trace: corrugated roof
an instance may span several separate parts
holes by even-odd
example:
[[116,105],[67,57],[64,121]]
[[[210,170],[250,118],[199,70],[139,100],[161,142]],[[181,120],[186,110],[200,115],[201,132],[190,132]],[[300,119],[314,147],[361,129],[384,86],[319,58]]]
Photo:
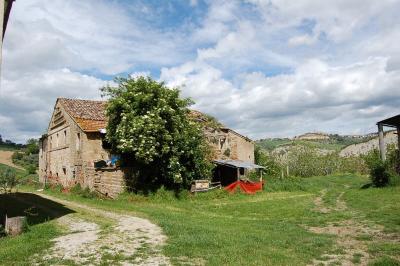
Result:
[[213,162],[217,164],[226,166],[231,167],[237,168],[256,169],[262,169],[265,167],[248,162],[237,160],[214,160]]
[[394,127],[399,127],[400,125],[400,114],[395,116],[394,116],[378,122],[377,124],[381,124],[385,126]]
[[87,132],[97,132],[101,129],[107,127],[107,118],[105,113],[107,101],[103,101],[85,100],[77,99],[59,98],[58,100],[62,105],[67,113],[71,116],[82,129]]

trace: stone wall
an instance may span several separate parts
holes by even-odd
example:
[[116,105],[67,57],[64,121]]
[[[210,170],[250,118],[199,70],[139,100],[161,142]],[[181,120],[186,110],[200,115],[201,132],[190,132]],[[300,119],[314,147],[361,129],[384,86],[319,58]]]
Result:
[[208,142],[214,152],[214,159],[230,160],[240,160],[249,162],[254,163],[254,143],[249,139],[239,134],[232,130],[228,129],[205,129],[205,135]]
[[124,191],[125,187],[125,173],[123,169],[107,168],[96,169],[92,168],[93,174],[94,179],[93,190],[103,195],[108,197],[115,198],[119,194]]
[[229,131],[229,135],[231,150],[231,159],[244,161],[254,163],[254,143],[248,139],[243,137],[235,132],[233,131]]
[[57,104],[51,119],[47,133],[47,135],[42,138],[40,143],[39,160],[39,178],[43,183],[47,177],[58,181],[62,186],[68,186],[72,183],[76,183],[74,179],[74,166],[76,159],[79,154],[76,153],[75,146],[75,139],[76,131],[78,130],[73,121],[63,109],[61,105]]

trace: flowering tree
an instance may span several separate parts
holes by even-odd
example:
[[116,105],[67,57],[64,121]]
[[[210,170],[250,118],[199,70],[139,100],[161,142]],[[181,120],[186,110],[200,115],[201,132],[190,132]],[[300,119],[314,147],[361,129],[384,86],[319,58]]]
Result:
[[136,181],[132,182],[134,186],[146,185],[152,188],[157,188],[162,185],[168,188],[187,188],[193,179],[208,178],[210,174],[211,165],[208,159],[209,149],[199,125],[188,118],[189,107],[193,102],[189,99],[181,99],[177,88],[167,88],[164,83],[155,81],[148,77],[140,77],[138,78],[116,78],[117,86],[108,86],[101,89],[104,95],[109,97],[107,108],[107,115],[109,119],[106,136],[107,141],[111,144],[112,150],[121,154],[125,165],[134,166],[137,170]]

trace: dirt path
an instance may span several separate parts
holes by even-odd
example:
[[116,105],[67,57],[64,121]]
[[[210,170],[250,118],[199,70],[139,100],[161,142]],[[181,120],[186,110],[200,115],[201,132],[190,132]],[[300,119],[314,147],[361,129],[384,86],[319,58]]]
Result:
[[326,195],[328,191],[325,189],[320,191],[320,195],[314,201],[315,206],[314,210],[321,213],[326,214],[334,212],[343,212],[347,211],[351,213],[354,219],[345,220],[333,223],[329,223],[323,227],[308,227],[307,229],[314,233],[336,235],[336,242],[335,249],[342,251],[323,254],[320,258],[314,259],[311,265],[368,265],[372,258],[368,252],[368,241],[379,241],[400,243],[400,238],[398,235],[383,233],[383,226],[375,225],[371,222],[359,218],[356,213],[349,211],[343,197],[346,191],[340,192],[335,201],[335,206],[328,206],[325,204],[323,199]]
[[0,150],[0,164],[4,164],[21,170],[25,170],[21,167],[16,165],[12,162],[12,156],[14,152],[12,151],[6,151]]
[[[129,215],[124,215],[95,208],[85,205],[56,198],[43,194],[39,194],[40,196],[62,204],[71,209],[84,216],[77,217],[76,213],[61,217],[58,221],[61,225],[67,229],[68,233],[53,240],[55,245],[44,254],[36,255],[33,261],[34,264],[39,265],[44,261],[47,263],[58,264],[63,261],[69,261],[79,265],[85,264],[94,265],[106,264],[111,265],[119,264],[126,265],[171,265],[169,258],[164,256],[161,252],[161,249],[167,239],[160,227],[145,219]],[[104,226],[104,224],[99,223],[102,219],[109,222],[111,221],[111,225]],[[92,217],[94,219],[87,218],[87,216]]]

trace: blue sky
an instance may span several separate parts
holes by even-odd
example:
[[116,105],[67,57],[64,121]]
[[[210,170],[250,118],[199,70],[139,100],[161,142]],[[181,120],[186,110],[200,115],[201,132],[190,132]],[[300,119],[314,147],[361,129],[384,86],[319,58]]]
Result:
[[3,48],[3,64],[0,94],[0,135],[22,143],[28,138],[40,136],[46,129],[56,97],[68,97],[90,99],[100,99],[99,88],[112,80],[115,76],[148,75],[169,85],[181,87],[183,97],[193,97],[196,104],[192,107],[214,116],[230,127],[253,138],[294,136],[309,131],[320,131],[345,134],[360,134],[375,131],[375,122],[385,117],[399,113],[400,95],[400,20],[397,12],[400,8],[400,0],[383,0],[291,1],[287,0],[205,1],[196,0],[168,1],[89,0],[85,1],[41,0],[15,1],[11,15]]

